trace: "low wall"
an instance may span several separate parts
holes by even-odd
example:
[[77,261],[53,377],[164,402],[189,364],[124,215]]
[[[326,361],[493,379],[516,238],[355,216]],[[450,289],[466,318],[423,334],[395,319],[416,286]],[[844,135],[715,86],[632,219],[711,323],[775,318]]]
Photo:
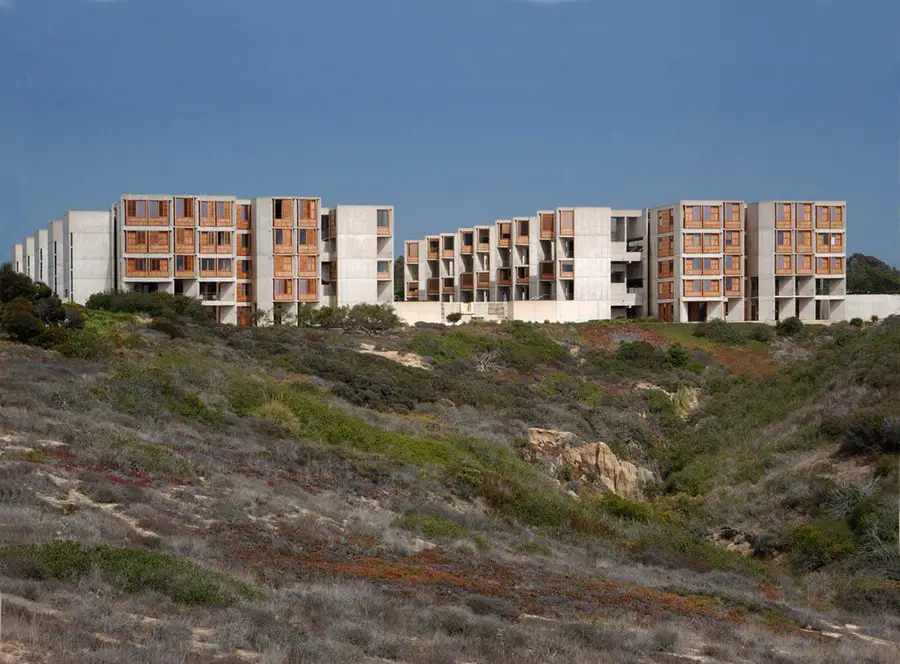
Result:
[[844,310],[846,321],[855,318],[860,318],[867,322],[874,315],[882,319],[895,314],[900,314],[900,295],[875,294],[846,295]]

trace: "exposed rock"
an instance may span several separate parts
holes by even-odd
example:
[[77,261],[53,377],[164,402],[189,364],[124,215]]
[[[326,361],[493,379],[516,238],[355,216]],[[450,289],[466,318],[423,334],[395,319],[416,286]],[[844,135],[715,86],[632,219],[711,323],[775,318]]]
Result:
[[409,352],[401,354],[400,352],[392,350],[377,350],[373,344],[362,343],[359,352],[363,354],[373,355],[385,358],[406,366],[430,371],[432,367],[420,356],[414,353]]
[[736,551],[742,555],[749,556],[753,554],[754,550],[754,538],[752,534],[742,532],[730,527],[722,527],[708,535],[707,539],[719,548],[729,551]]
[[540,464],[546,473],[558,480],[575,481],[593,489],[615,493],[623,498],[642,499],[641,487],[646,483],[656,482],[656,478],[652,472],[627,461],[620,460],[605,443],[600,442],[578,445],[576,436],[569,432],[533,428],[528,430],[528,445],[523,455],[526,459]]
[[640,382],[635,385],[634,389],[639,391],[646,390],[655,390],[666,394],[673,403],[681,418],[683,419],[699,406],[699,390],[695,388],[684,387],[680,387],[675,393],[671,393],[661,387],[645,382]]

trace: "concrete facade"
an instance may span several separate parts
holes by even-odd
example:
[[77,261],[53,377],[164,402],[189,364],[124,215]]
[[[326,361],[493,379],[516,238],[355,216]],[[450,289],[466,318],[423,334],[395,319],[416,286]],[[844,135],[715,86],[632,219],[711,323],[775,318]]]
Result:
[[846,296],[844,314],[846,321],[855,318],[860,318],[864,321],[869,321],[876,315],[880,320],[893,315],[900,315],[900,294],[851,294]]
[[50,261],[49,256],[49,233],[47,229],[39,229],[35,234],[34,238],[35,246],[35,260],[34,277],[35,281],[45,284],[49,283],[48,274]]
[[821,321],[837,321],[846,319],[846,201],[767,201],[747,205],[747,241],[748,249],[747,274],[749,319],[773,323],[795,315],[806,322]]
[[340,205],[329,210],[327,233],[322,246],[322,261],[327,264],[332,276],[326,304],[333,306],[351,306],[370,303],[392,303],[394,299],[393,292],[393,222],[394,210],[392,206],[350,206]]
[[63,249],[64,245],[63,228],[64,225],[62,220],[50,222],[48,226],[49,236],[48,245],[49,249],[48,280],[47,284],[55,294],[62,297],[65,285],[65,274],[63,268],[64,254]]
[[502,315],[517,317],[516,310],[528,312],[527,302],[584,302],[579,308],[571,305],[562,308],[589,320],[642,315],[644,307],[642,267],[644,228],[641,210],[613,210],[607,207],[566,207],[540,211],[536,215],[497,220],[493,224],[473,226],[405,243],[406,262],[404,291],[406,301],[461,303],[463,315],[473,308],[467,305],[492,305],[491,316]]
[[110,213],[106,211],[69,211],[63,217],[63,260],[62,267],[65,278],[63,282],[63,298],[84,305],[92,294],[113,289],[115,285],[115,253],[114,230]]
[[30,237],[26,237],[23,242],[23,272],[30,278],[35,281],[37,277],[36,270],[35,241],[34,235]]
[[17,272],[24,273],[24,245],[20,243],[13,245],[11,255],[12,259],[11,262],[13,269]]

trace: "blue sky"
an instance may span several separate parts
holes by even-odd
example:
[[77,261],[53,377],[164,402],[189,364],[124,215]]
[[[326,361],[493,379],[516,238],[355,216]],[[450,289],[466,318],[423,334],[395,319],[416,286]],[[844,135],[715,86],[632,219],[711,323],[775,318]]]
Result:
[[520,0],[0,0],[0,254],[5,259],[13,242],[69,209],[104,209],[122,193],[200,192],[242,195],[321,195],[327,203],[395,204],[397,240],[563,205],[651,206],[683,198],[848,199],[849,248],[900,263],[898,212],[898,2],[870,0],[659,0],[539,2]]

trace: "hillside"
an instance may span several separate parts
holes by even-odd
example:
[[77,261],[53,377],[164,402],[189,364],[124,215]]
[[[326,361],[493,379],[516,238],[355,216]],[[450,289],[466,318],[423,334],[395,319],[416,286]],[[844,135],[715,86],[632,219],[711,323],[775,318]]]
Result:
[[[157,317],[85,309],[83,329],[61,327],[34,340],[52,349],[0,340],[0,588],[4,599],[2,661],[283,662],[593,662],[730,661],[806,662],[895,661],[900,640],[900,558],[897,554],[897,453],[900,446],[900,321],[823,328],[710,325],[699,327],[643,322],[534,326],[522,324],[395,328],[375,334],[344,318],[341,326],[240,329],[206,323],[197,311],[162,299],[151,306]],[[602,477],[562,464],[551,474],[532,461],[532,427],[574,433],[573,445],[603,441],[619,456],[656,476],[629,499],[603,492]],[[105,306],[128,308],[113,298]]]
[[893,294],[900,293],[900,271],[875,257],[856,253],[850,256],[847,265],[847,285],[848,293],[878,293]]

